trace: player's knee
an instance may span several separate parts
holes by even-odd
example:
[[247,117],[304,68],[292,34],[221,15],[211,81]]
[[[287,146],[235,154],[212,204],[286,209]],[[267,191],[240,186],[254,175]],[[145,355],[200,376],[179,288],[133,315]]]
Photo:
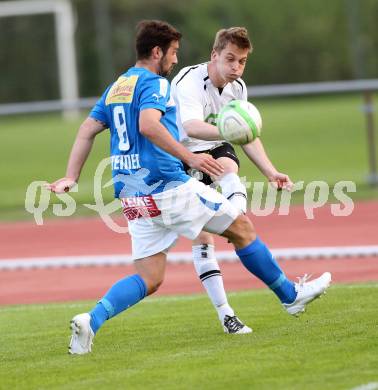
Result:
[[151,278],[152,277],[145,279],[145,282],[147,286],[147,295],[150,295],[156,292],[162,284],[164,279],[163,277],[157,277]]
[[199,235],[193,240],[193,245],[201,245],[205,244],[214,245],[214,240],[212,234],[204,231],[201,231]]
[[244,215],[240,215],[227,230],[224,235],[237,247],[240,248],[248,245],[248,244],[256,239],[256,232],[254,227],[252,223],[249,218]]
[[249,218],[244,215],[240,215],[237,219],[237,223],[236,232],[238,238],[245,238],[250,241],[256,239],[256,232],[254,226],[250,220]]

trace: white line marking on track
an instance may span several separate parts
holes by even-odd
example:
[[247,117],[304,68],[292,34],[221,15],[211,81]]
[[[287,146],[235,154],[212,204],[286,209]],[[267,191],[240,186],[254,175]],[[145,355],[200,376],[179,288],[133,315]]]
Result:
[[[0,259],[0,270],[29,269],[38,268],[40,269],[51,268],[97,266],[128,265],[133,263],[131,255],[121,255],[72,256],[44,257],[4,259]],[[289,248],[271,249],[275,258],[283,260],[314,259],[344,258],[347,257],[353,258],[358,257],[378,257],[378,246],[350,246],[348,247],[307,247]],[[192,263],[192,252],[173,252],[168,254],[168,262],[173,263]],[[221,262],[233,262],[237,261],[237,257],[234,251],[217,251],[217,260]]]

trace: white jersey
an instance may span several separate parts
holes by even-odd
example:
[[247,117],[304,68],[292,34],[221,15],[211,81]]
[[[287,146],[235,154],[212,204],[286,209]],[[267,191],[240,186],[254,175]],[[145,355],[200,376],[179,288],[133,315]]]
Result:
[[200,151],[210,149],[223,142],[221,141],[208,141],[195,138],[189,137],[183,128],[182,124],[189,120],[196,119],[215,125],[217,124],[217,117],[222,107],[232,100],[247,100],[247,90],[244,81],[240,78],[231,83],[227,83],[224,88],[218,88],[213,85],[208,74],[208,63],[196,65],[183,68],[175,77],[172,81],[171,86],[171,94],[175,100],[177,111],[177,125],[179,129],[181,142],[191,151]]

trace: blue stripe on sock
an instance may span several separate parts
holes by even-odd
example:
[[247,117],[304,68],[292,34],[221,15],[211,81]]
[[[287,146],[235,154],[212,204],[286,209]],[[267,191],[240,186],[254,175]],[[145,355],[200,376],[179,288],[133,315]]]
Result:
[[91,315],[90,325],[94,333],[96,334],[98,330],[105,321],[109,318],[109,314],[104,305],[100,302],[99,301],[89,314]]
[[276,279],[273,283],[268,286],[270,289],[274,290],[282,285],[282,284],[286,279],[287,278],[283,275],[285,274],[281,274],[278,279]]
[[97,304],[90,313],[91,317],[91,326],[95,334],[105,321],[113,317],[137,303],[145,297],[147,293],[147,287],[143,279],[137,274],[136,274],[120,280],[113,285],[105,295]]
[[98,303],[101,303],[104,307],[108,314],[108,319],[112,318],[114,316],[115,310],[113,306],[106,298],[102,298]]

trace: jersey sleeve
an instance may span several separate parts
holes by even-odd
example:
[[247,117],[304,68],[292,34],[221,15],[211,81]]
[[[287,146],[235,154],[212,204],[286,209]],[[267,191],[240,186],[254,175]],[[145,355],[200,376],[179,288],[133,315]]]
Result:
[[202,92],[203,88],[203,85],[199,85],[197,80],[187,76],[182,79],[177,83],[172,85],[172,92],[180,119],[180,122],[183,123],[189,120],[196,119],[204,121],[204,97]]
[[148,77],[143,80],[140,87],[139,108],[140,112],[145,109],[151,108],[159,110],[164,114],[165,113],[170,94],[170,86],[168,80],[162,77],[157,76],[155,77]]
[[110,127],[110,124],[107,118],[105,107],[105,99],[108,92],[110,88],[110,86],[109,86],[101,97],[96,103],[92,109],[89,115],[89,117],[90,117],[104,123],[107,127]]

